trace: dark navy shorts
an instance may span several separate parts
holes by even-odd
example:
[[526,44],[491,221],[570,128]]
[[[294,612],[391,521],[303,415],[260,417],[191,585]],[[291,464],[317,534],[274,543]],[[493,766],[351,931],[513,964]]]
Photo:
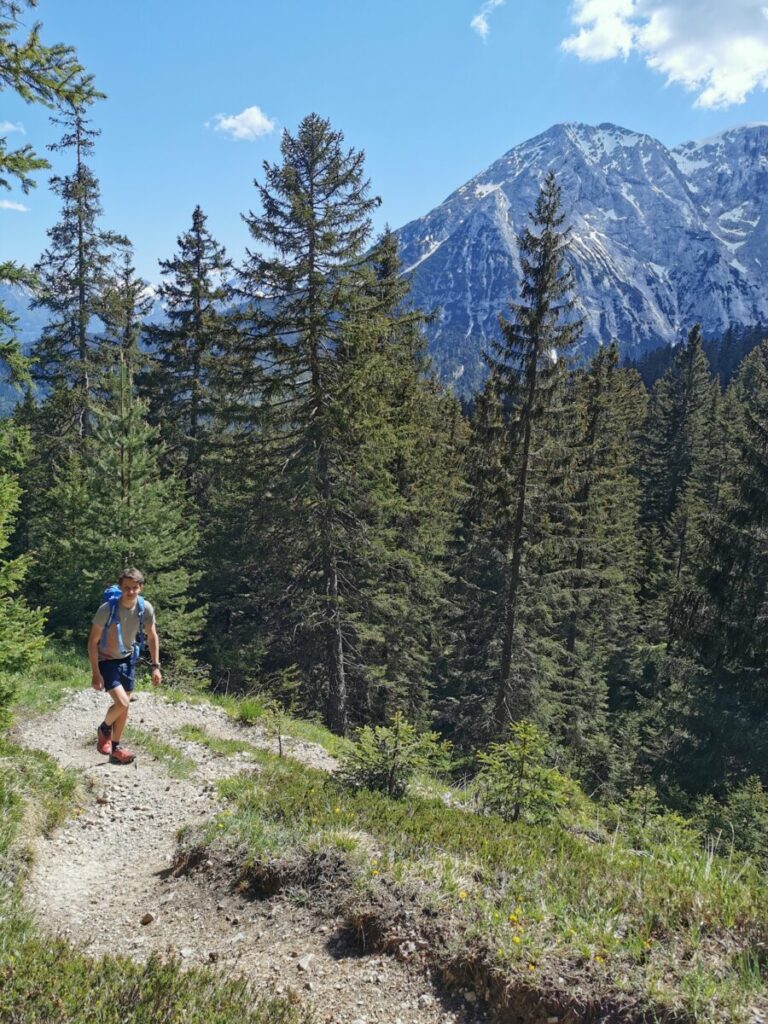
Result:
[[109,691],[121,685],[128,693],[134,689],[135,682],[134,678],[135,666],[131,664],[131,656],[123,659],[99,661],[98,665],[100,673],[104,681],[105,691]]

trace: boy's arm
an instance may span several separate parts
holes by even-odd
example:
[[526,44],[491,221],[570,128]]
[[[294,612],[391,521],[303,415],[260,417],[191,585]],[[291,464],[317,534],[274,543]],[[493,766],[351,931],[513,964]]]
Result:
[[89,636],[87,648],[92,671],[92,677],[91,684],[94,689],[101,690],[104,688],[104,683],[98,667],[99,655],[99,644],[103,630],[103,627],[93,623]]
[[152,684],[156,686],[160,685],[162,681],[162,674],[159,666],[160,658],[159,654],[160,650],[159,637],[154,622],[148,627],[147,634],[147,639],[152,666]]

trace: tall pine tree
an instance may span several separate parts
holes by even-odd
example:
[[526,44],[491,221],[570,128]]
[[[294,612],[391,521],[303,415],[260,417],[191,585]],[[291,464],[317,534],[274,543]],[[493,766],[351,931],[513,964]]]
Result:
[[56,397],[57,419],[57,436],[67,444],[88,434],[90,427],[90,409],[97,395],[102,367],[99,317],[103,293],[116,247],[128,244],[124,238],[99,226],[101,211],[99,183],[87,161],[99,132],[91,128],[83,105],[73,105],[53,121],[65,130],[60,142],[50,147],[55,151],[73,151],[75,166],[72,174],[51,178],[51,188],[62,201],[61,219],[48,233],[50,244],[34,268],[40,284],[34,305],[49,310],[50,320],[32,349],[35,379]]
[[177,239],[178,251],[171,259],[159,262],[163,279],[156,293],[165,313],[162,322],[147,326],[146,334],[151,350],[150,370],[141,381],[141,390],[148,400],[151,419],[160,429],[169,460],[169,468],[181,475],[198,507],[207,503],[205,458],[214,437],[213,425],[220,388],[217,383],[226,371],[223,362],[229,351],[231,330],[227,309],[233,298],[231,280],[233,269],[223,247],[214,240],[206,226],[206,216],[198,205],[193,212],[191,228]]
[[501,647],[495,697],[495,722],[500,731],[511,720],[529,717],[537,710],[533,684],[547,656],[532,657],[531,634],[526,628],[525,615],[532,610],[534,564],[529,556],[537,539],[541,511],[548,500],[547,483],[562,455],[556,424],[566,385],[567,359],[581,332],[581,324],[573,315],[573,275],[567,263],[568,231],[564,231],[560,189],[551,171],[541,188],[530,223],[519,238],[522,273],[520,301],[511,305],[513,320],[501,319],[502,340],[495,344],[488,360],[508,417],[504,472],[509,502],[504,511],[506,522],[503,620],[500,624]]
[[562,581],[556,615],[559,650],[553,684],[555,732],[575,773],[592,787],[611,785],[615,774],[609,711],[620,700],[637,667],[638,585],[641,552],[638,540],[639,488],[636,477],[637,447],[646,401],[646,392],[636,372],[620,369],[616,343],[600,349],[586,369],[578,373],[570,393],[572,449],[561,539],[551,554],[550,571]]
[[339,406],[331,401],[336,374],[335,352],[366,280],[364,250],[371,231],[370,214],[379,201],[370,196],[361,152],[343,149],[343,136],[316,114],[302,120],[295,137],[284,131],[281,147],[282,164],[264,164],[265,183],[256,185],[263,211],[245,218],[252,237],[261,250],[250,250],[242,275],[242,288],[250,299],[263,294],[254,318],[258,339],[254,359],[269,362],[269,374],[263,398],[276,414],[280,436],[267,441],[286,521],[294,523],[293,554],[284,585],[282,608],[291,607],[294,634],[303,642],[303,662],[321,677],[317,680],[325,691],[325,716],[329,727],[342,734],[349,722],[347,676],[350,636],[345,619],[340,553],[350,528],[338,495],[344,468],[335,440]]

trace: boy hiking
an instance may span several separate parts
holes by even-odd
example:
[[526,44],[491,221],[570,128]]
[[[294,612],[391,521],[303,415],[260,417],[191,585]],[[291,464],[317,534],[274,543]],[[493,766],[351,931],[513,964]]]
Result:
[[162,681],[159,658],[159,638],[157,633],[153,606],[139,596],[145,579],[136,567],[123,570],[118,580],[121,595],[117,601],[105,601],[98,609],[93,619],[88,642],[88,654],[92,669],[92,688],[106,691],[112,699],[112,704],[97,731],[97,750],[108,757],[111,764],[131,764],[135,759],[135,754],[121,746],[121,738],[127,721],[131,694],[135,684],[135,669],[138,653],[137,640],[142,632],[146,633],[151,658],[152,684],[157,687]]

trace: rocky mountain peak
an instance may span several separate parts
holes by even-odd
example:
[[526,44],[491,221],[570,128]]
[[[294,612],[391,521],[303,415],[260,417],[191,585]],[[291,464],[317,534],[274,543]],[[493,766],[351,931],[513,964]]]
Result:
[[663,343],[675,344],[695,322],[701,322],[707,334],[721,333],[733,324],[768,323],[768,290],[764,288],[762,267],[768,266],[768,124],[745,125],[706,140],[669,149],[655,138],[607,123],[594,126],[566,121],[513,148],[457,190],[431,212],[397,231],[404,266],[412,276],[415,303],[441,312],[430,328],[430,343],[442,372],[469,385],[477,382],[481,351],[498,329],[498,314],[517,298],[519,282],[517,236],[527,221],[543,178],[551,168],[557,173],[570,226],[579,312],[585,318],[584,347],[586,352],[617,337],[623,349],[636,354]]

